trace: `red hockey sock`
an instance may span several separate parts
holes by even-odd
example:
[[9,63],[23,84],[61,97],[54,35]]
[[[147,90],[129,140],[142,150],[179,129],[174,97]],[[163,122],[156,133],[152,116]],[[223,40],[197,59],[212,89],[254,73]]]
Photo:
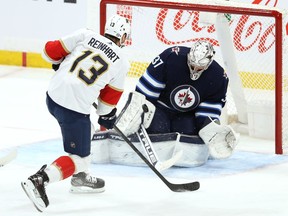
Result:
[[75,171],[75,165],[72,159],[68,156],[61,156],[52,163],[52,164],[58,168],[62,175],[62,179],[65,179],[71,176]]

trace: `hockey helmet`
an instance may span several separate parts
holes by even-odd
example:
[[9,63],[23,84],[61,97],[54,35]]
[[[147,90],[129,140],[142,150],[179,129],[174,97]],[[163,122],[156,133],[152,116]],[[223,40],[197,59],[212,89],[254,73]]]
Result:
[[122,38],[124,34],[126,34],[126,38],[128,38],[130,34],[130,25],[128,19],[125,18],[119,15],[113,15],[113,16],[109,18],[106,22],[105,27],[105,34],[107,34],[115,37],[119,39],[121,43],[121,44],[125,42]]
[[215,52],[212,44],[207,41],[202,40],[198,40],[200,41],[195,42],[192,46],[189,53],[187,55],[187,62],[190,72],[190,77],[192,80],[196,80],[201,76],[202,72],[208,68],[212,62],[214,57]]

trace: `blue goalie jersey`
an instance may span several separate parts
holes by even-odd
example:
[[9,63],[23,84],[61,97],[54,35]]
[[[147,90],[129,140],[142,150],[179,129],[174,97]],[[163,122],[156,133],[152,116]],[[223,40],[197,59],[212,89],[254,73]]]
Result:
[[221,111],[225,104],[226,100],[226,94],[228,83],[228,78],[222,67],[214,60],[208,68],[208,69],[203,72],[199,79],[193,81],[190,77],[190,71],[187,62],[187,55],[190,51],[190,47],[176,46],[165,50],[151,62],[144,74],[140,77],[135,90],[145,95],[147,99],[157,106],[161,106],[173,113],[191,113],[196,119],[198,130],[202,128],[205,121],[208,117],[215,119],[220,119]]

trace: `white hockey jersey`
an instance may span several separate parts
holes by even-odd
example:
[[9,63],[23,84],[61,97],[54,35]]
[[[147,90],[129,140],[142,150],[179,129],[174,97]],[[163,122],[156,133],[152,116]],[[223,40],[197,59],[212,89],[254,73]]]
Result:
[[129,69],[129,63],[122,53],[120,47],[110,40],[90,30],[82,29],[72,34],[55,41],[50,41],[46,43],[42,57],[52,64],[57,64],[61,63],[59,68],[52,78],[47,92],[54,102],[64,107],[77,112],[89,115],[92,103],[97,100],[98,105],[97,114],[102,115],[108,114],[117,104],[122,94],[124,87],[124,83],[126,75]]

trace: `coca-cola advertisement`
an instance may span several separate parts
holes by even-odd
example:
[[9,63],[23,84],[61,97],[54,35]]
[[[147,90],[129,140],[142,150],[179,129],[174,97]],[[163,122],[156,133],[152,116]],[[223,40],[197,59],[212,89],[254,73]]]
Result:
[[[131,20],[132,24],[132,30],[131,39],[127,45],[131,47],[131,55],[134,59],[147,57],[147,61],[151,59],[165,48],[175,45],[185,45],[189,46],[192,42],[201,39],[209,40],[215,47],[219,55],[215,55],[218,61],[222,61],[220,52],[219,31],[216,27],[217,17],[219,14],[224,17],[225,21],[228,22],[231,39],[233,41],[235,54],[238,61],[245,59],[245,64],[241,63],[239,70],[266,73],[273,73],[275,70],[275,21],[274,17],[245,14],[234,13],[208,13],[204,11],[190,10],[181,10],[164,8],[134,7],[119,5],[116,8],[117,12]],[[278,7],[284,5],[284,1],[274,0],[246,0],[241,2],[252,3],[261,9],[266,7]],[[283,24],[283,30],[287,25],[287,14],[283,14],[284,19]],[[287,33],[284,31],[283,37],[287,37]],[[233,6],[233,2],[228,2]],[[256,55],[258,60],[255,60]]]

